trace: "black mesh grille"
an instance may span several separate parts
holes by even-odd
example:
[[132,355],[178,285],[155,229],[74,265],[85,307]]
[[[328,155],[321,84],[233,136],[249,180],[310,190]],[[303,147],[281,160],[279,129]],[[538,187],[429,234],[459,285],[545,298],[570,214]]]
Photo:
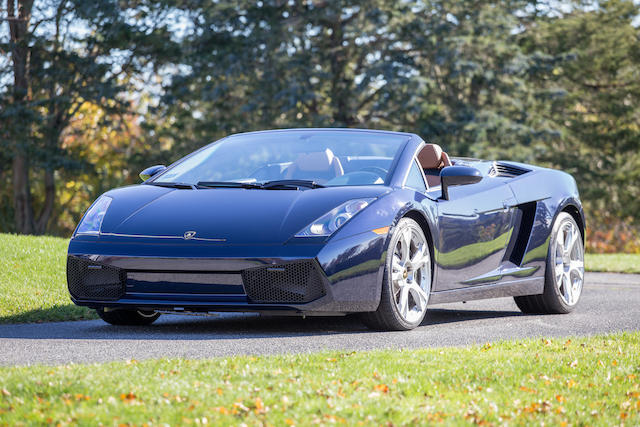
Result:
[[298,261],[285,264],[267,266],[249,269],[242,271],[242,277],[245,290],[251,301],[257,303],[304,303],[312,301],[325,295],[325,290],[323,284],[322,273],[314,261]]
[[121,298],[125,294],[126,278],[126,271],[117,267],[109,266],[84,259],[75,257],[68,257],[67,262],[67,279],[69,291],[74,298],[79,299],[104,300],[116,300]]

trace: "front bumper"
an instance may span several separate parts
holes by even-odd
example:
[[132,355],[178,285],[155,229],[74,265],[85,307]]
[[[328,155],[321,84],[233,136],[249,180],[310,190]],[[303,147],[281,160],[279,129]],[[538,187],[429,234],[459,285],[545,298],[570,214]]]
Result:
[[224,311],[283,311],[314,314],[321,314],[372,311],[377,308],[384,265],[385,237],[368,232],[333,242],[243,247],[222,244],[179,242],[160,242],[149,239],[124,240],[89,236],[75,237],[70,243],[67,269],[69,289],[73,303],[94,308],[133,308],[162,311],[195,312]]

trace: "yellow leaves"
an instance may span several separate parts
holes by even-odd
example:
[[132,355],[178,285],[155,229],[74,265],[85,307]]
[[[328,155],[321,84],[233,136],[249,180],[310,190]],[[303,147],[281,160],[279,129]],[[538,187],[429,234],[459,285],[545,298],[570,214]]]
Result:
[[286,417],[285,422],[288,426],[294,426],[295,424],[294,420],[290,419],[291,418],[287,418]]
[[120,400],[124,402],[125,403],[131,403],[136,400],[137,397],[136,396],[133,392],[126,393],[128,394],[122,393],[120,396]]
[[559,402],[561,403],[565,401],[565,397],[561,395],[559,395],[559,394],[555,396],[555,399]]
[[525,386],[521,386],[518,388],[522,391],[533,394],[537,394],[537,391],[534,389],[529,388]]
[[223,390],[219,387],[216,389],[216,393],[219,395],[222,395],[223,394]]
[[491,343],[487,343],[485,344],[481,347],[481,351],[487,351],[491,349],[492,348],[492,344]]
[[611,363],[613,365],[611,366],[616,366],[618,365],[618,361],[614,359]]
[[383,393],[388,393],[389,389],[389,387],[385,384],[378,384],[374,386],[374,391],[382,392]]
[[567,387],[570,388],[574,387],[577,383],[572,379],[570,379],[566,381]]

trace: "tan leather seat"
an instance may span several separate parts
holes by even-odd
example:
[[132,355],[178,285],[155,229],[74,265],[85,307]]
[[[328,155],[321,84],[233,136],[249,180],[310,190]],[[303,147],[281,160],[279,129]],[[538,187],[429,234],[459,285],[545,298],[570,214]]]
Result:
[[324,183],[331,179],[344,175],[344,171],[338,156],[337,158],[329,148],[321,152],[301,153],[294,162],[288,167],[286,177],[288,179],[309,179],[314,180],[319,183]]
[[440,146],[436,144],[426,144],[419,153],[417,157],[418,161],[425,172],[425,176],[429,187],[432,187],[440,185],[440,180],[439,171],[444,167],[453,165],[450,160],[448,154],[444,152]]

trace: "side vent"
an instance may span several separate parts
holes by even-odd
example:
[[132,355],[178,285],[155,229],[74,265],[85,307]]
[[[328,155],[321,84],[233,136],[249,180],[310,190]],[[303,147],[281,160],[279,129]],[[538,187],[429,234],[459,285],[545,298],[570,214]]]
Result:
[[519,205],[518,207],[516,227],[516,234],[512,237],[507,250],[505,258],[514,264],[520,266],[524,256],[532,229],[535,217],[537,206],[537,202],[530,202]]
[[489,176],[494,177],[498,177],[513,178],[524,174],[531,171],[528,169],[522,168],[518,166],[500,162],[494,162],[489,172]]

